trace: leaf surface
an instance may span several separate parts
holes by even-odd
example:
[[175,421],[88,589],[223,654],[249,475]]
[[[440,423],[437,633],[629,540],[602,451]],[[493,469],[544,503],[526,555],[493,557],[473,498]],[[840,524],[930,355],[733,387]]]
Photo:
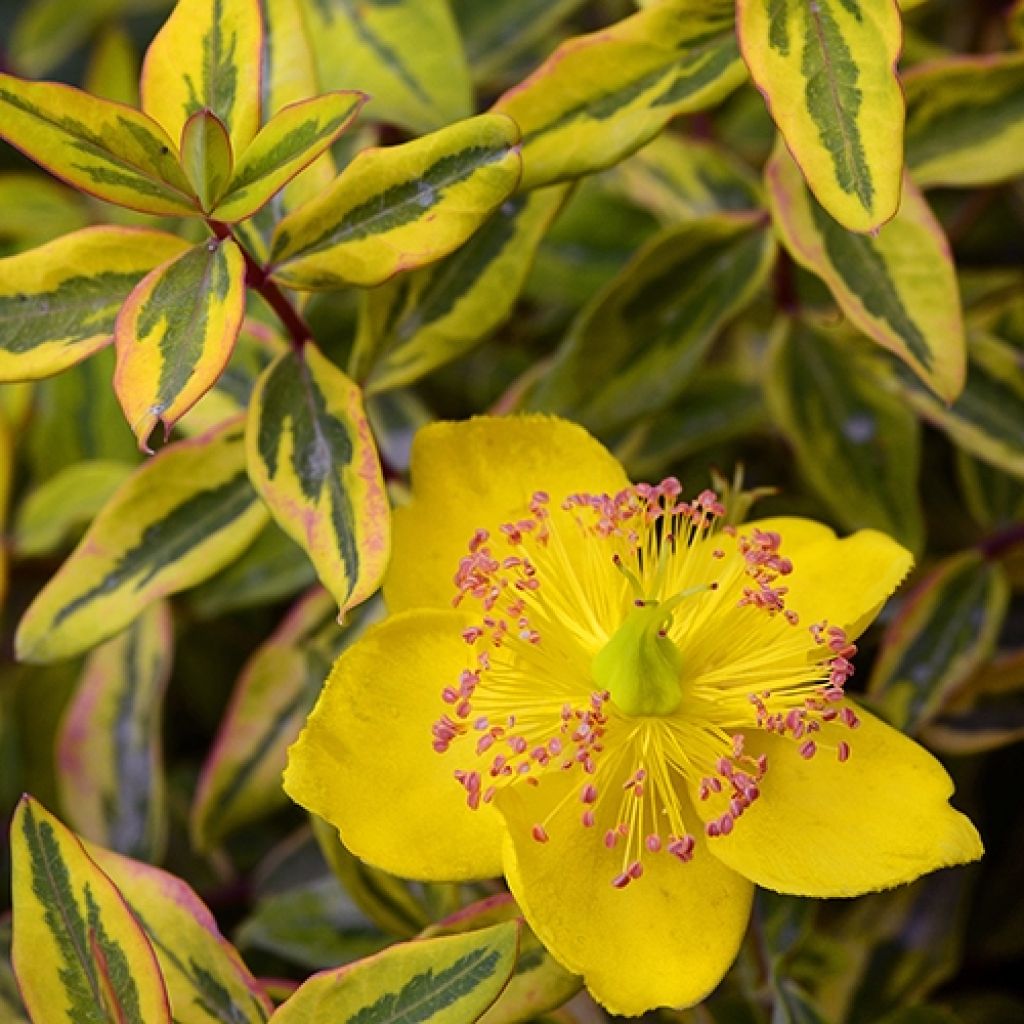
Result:
[[721,0],[667,0],[599,31],[565,41],[533,74],[500,97],[493,109],[510,115],[523,131],[523,189],[532,188],[585,175],[610,166],[641,147],[677,115],[711,107],[744,81],[745,71],[736,46],[732,5]]
[[56,374],[95,353],[112,341],[117,313],[136,284],[158,264],[185,251],[188,244],[171,234],[143,229],[100,226],[79,230],[32,250],[0,260],[0,381],[35,379]]
[[143,450],[148,450],[148,438],[157,423],[163,423],[165,437],[177,421],[213,386],[229,360],[244,317],[246,297],[245,264],[240,248],[231,240],[211,240],[195,246],[151,271],[133,290],[118,317],[115,330],[117,358],[114,386],[126,418]]
[[12,961],[25,1004],[34,1022],[69,1020],[91,1024],[172,1024],[168,996],[152,946],[109,877],[91,859],[76,836],[32,798],[25,795],[20,802],[11,823],[12,891],[14,922]]
[[850,231],[868,231],[879,227],[894,215],[900,202],[904,105],[895,69],[902,39],[900,13],[894,0],[737,0],[737,29],[743,56],[787,144],[817,200],[830,215]]
[[166,837],[166,813],[161,734],[163,699],[171,668],[173,632],[169,606],[157,601],[133,622],[126,631],[91,652],[71,702],[64,715],[57,741],[58,782],[61,801],[77,833],[103,846],[140,859],[155,860],[160,857]]
[[797,166],[782,147],[777,147],[765,170],[775,228],[794,259],[823,280],[844,313],[855,327],[898,356],[941,397],[951,402],[964,386],[965,342],[958,287],[949,246],[941,227],[918,190],[905,180],[899,213],[873,237],[848,232],[823,209],[805,187]]
[[367,598],[378,586],[389,552],[389,511],[377,451],[364,413],[360,389],[309,342],[300,354],[289,352],[276,359],[258,381],[250,407],[246,438],[250,477],[278,525],[307,552],[324,586],[333,595],[343,613]]
[[397,945],[347,968],[323,972],[310,978],[272,1015],[272,1024],[306,1024],[311,1021],[334,1019],[381,1024],[400,1024],[413,1020],[420,1024],[465,1024],[476,1020],[493,1003],[509,980],[516,961],[519,928],[515,922],[506,922],[463,935],[421,940]]
[[57,83],[24,81],[0,72],[0,135],[50,172],[83,191],[127,208],[157,215],[196,216],[199,204],[177,160],[178,147],[155,120],[127,106],[92,96],[73,87]]
[[330,289],[346,283],[373,286],[400,272],[440,259],[463,243],[513,190],[519,179],[518,130],[513,121],[503,115],[485,114],[450,126],[407,144],[362,151],[323,195],[294,211],[279,224],[272,242],[273,278],[288,286],[306,289]]
[[211,111],[226,127],[233,152],[238,153],[246,147],[259,129],[262,28],[259,0],[179,0],[152,42],[144,58],[141,82],[142,109],[168,132],[173,139],[178,140],[188,119],[203,109]]
[[135,471],[96,518],[78,546],[34,600],[19,624],[15,647],[20,660],[43,662],[62,659],[86,650],[125,628],[150,602],[202,582],[241,553],[267,523],[267,515],[246,477],[242,425],[236,421],[200,438],[173,443]]

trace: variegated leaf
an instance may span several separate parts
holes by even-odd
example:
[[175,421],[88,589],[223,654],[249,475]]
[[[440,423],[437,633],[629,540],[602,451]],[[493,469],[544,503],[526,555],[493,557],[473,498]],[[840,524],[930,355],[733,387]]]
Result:
[[533,255],[565,199],[567,187],[559,186],[507,199],[484,225],[461,248],[436,265],[398,278],[366,293],[354,358],[358,376],[365,379],[368,394],[408,384],[467,351],[508,318],[532,265]]
[[606,29],[565,41],[533,74],[503,95],[492,109],[510,115],[523,129],[523,189],[575,178],[611,166],[646,143],[675,116],[713,106],[741,83],[746,76],[736,45],[732,4],[721,0],[665,0]]
[[366,599],[378,586],[389,552],[389,512],[378,455],[365,417],[359,388],[309,342],[300,353],[290,352],[276,359],[258,381],[250,407],[246,439],[250,477],[280,527],[306,550],[322,582],[335,598],[342,613]]
[[729,151],[713,143],[666,133],[653,140],[637,153],[611,171],[612,180],[638,205],[647,208],[667,225],[720,212],[764,209],[765,201],[760,184],[749,169]]
[[137,107],[139,98],[138,82],[140,67],[140,55],[131,36],[122,24],[111,22],[102,27],[92,48],[83,83],[84,90],[92,95]]
[[177,146],[156,121],[129,107],[92,96],[70,86],[55,83],[23,81],[0,72],[0,135],[50,172],[83,191],[128,208],[158,215],[196,216],[199,203],[177,161]]
[[447,0],[389,0],[385,3],[358,3],[351,0],[303,0],[314,49],[319,79],[325,89],[363,88],[373,99],[366,113],[372,118],[401,125],[423,134],[469,116],[473,109],[469,72]]
[[977,186],[1001,182],[1024,174],[1024,105],[1020,102],[1024,91],[1024,53],[945,58],[912,68],[902,79],[907,103],[906,158],[914,179],[920,186]]
[[86,843],[87,852],[114,883],[149,939],[164,977],[175,1024],[264,1024],[272,1010],[272,1005],[233,947],[222,935],[210,911],[186,883],[162,870]]
[[260,91],[262,27],[258,0],[178,0],[171,14],[150,45],[144,59],[141,83],[142,109],[177,141],[188,119],[201,110],[210,110],[226,127],[234,153],[242,151],[254,137],[260,124]]
[[1010,591],[1004,570],[996,563],[987,561],[980,552],[970,551],[945,560],[905,598],[899,612],[886,631],[869,685],[869,695],[888,720],[904,731],[916,733],[942,710],[949,699],[991,655],[1008,608]]
[[168,997],[154,949],[114,884],[88,855],[78,837],[28,795],[20,801],[10,827],[13,869],[12,896],[14,914],[13,961],[23,999],[33,1021],[40,1022],[63,1020],[117,1024],[172,1024]]
[[395,1024],[414,1019],[420,1024],[461,1024],[478,1019],[500,994],[512,974],[518,951],[518,923],[506,922],[466,934],[400,943],[355,965],[320,973],[307,980],[273,1015],[271,1024],[305,1024],[313,1020],[373,1021],[377,1024]]
[[848,232],[823,209],[806,188],[797,166],[784,148],[778,145],[765,170],[775,228],[794,259],[824,280],[844,314],[861,331],[898,356],[941,397],[951,402],[963,388],[965,361],[964,332],[956,277],[949,246],[941,227],[918,190],[906,179],[899,213],[873,237]]
[[904,105],[895,69],[901,43],[901,20],[895,0],[737,0],[737,28],[744,59],[810,188],[823,208],[849,231],[868,231],[878,228],[896,213],[901,191]]
[[176,236],[150,230],[104,226],[82,229],[33,250],[0,260],[0,381],[33,379],[53,375],[84,359],[112,341],[117,311],[140,279],[162,261],[178,256],[188,245]]
[[925,419],[947,433],[957,446],[1020,479],[1024,479],[1024,371],[1019,350],[997,338],[982,334],[969,338],[969,361],[966,383],[962,392],[953,404],[942,402],[919,386],[906,375],[902,378],[903,392],[909,404]]
[[331,93],[295,103],[279,111],[259,132],[247,148],[240,154],[234,174],[213,213],[217,219],[230,222],[251,216],[290,180],[327,150],[354,121],[367,98],[365,93],[350,91]]
[[246,477],[242,425],[236,421],[200,438],[172,444],[138,469],[122,486],[92,524],[79,545],[34,600],[20,622],[16,637],[16,652],[21,660],[39,662],[58,660],[84,651],[125,628],[153,601],[201,582],[240,554],[267,523],[267,515]]
[[337,654],[360,636],[373,613],[368,610],[342,629],[336,623],[337,605],[327,592],[317,588],[296,604],[272,636],[252,654],[242,671],[208,757],[203,766],[189,821],[195,848],[210,849],[240,827],[288,804],[281,782],[288,747],[295,741]]
[[231,177],[234,163],[234,155],[226,126],[211,110],[203,108],[197,111],[187,119],[182,129],[180,146],[182,166],[200,202],[203,212],[210,211],[223,194]]
[[870,358],[874,353],[861,351],[848,339],[836,339],[833,333],[799,322],[779,327],[772,348],[766,388],[773,417],[793,449],[802,476],[845,529],[875,528],[891,535],[917,553],[923,543],[923,522],[917,487],[920,468],[920,425],[887,374]]
[[36,172],[2,171],[0,175],[0,256],[21,252],[88,226],[90,218],[84,196],[47,176]]
[[605,430],[664,407],[680,392],[699,365],[721,325],[750,301],[772,265],[776,248],[761,213],[716,214],[662,231],[638,252],[625,269],[591,300],[571,329],[549,374],[529,399],[530,407],[566,414],[596,430]]
[[173,630],[169,606],[162,601],[149,606],[123,633],[92,651],[88,659],[74,696],[66,709],[57,741],[58,785],[68,821],[82,837],[124,854],[150,861],[159,860],[166,837],[166,819],[161,732],[163,698],[171,668]]
[[157,267],[135,287],[117,318],[115,333],[117,360],[114,385],[120,404],[141,448],[148,451],[148,439],[157,422],[163,424],[166,438],[174,424],[213,386],[229,360],[244,317],[246,296],[244,256],[232,240],[210,240]]
[[411,269],[441,258],[462,244],[513,190],[519,179],[518,129],[513,121],[502,115],[486,114],[458,123],[404,145],[362,151],[325,194],[294,211],[279,224],[272,242],[272,274],[281,284],[304,289],[330,289],[346,283],[370,286],[383,282],[398,271]]

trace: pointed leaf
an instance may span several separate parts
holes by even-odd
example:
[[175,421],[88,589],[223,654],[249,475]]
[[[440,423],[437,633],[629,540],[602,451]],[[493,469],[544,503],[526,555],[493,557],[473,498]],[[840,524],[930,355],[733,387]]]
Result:
[[260,93],[262,25],[258,0],[179,0],[168,19],[152,41],[144,59],[141,83],[142,109],[177,141],[189,117],[206,108],[226,126],[235,154],[243,150],[257,132],[260,121]]
[[152,601],[197,584],[234,559],[255,538],[268,519],[246,476],[241,423],[230,423],[206,436],[170,445],[138,469],[117,492],[90,527],[80,544],[37,596],[19,624],[15,645],[20,660],[43,662],[70,657],[123,630]]
[[635,257],[585,308],[570,331],[549,374],[529,400],[531,407],[565,413],[596,430],[604,430],[662,408],[677,396],[697,368],[722,324],[750,301],[773,263],[775,248],[762,214],[716,214],[658,233]]
[[886,631],[869,685],[869,694],[886,718],[901,730],[914,734],[941,711],[950,697],[993,652],[1009,603],[1009,586],[1001,566],[985,560],[981,554],[972,550],[945,560],[905,598],[899,612]]
[[18,253],[88,226],[91,221],[84,196],[47,176],[33,171],[0,171],[0,256],[9,253]]
[[115,334],[117,358],[114,386],[127,419],[142,449],[148,451],[148,439],[157,422],[163,424],[165,437],[176,422],[213,386],[229,360],[245,314],[245,262],[239,247],[231,240],[213,240],[196,246],[153,270],[132,292],[117,319]]
[[251,655],[240,675],[215,740],[202,769],[189,821],[193,843],[198,850],[209,850],[238,827],[288,803],[281,784],[288,746],[295,740],[321,688],[330,663],[302,644],[311,632],[329,620],[336,607],[330,595],[319,588],[299,603],[270,638]]
[[518,127],[504,115],[485,114],[453,125],[404,145],[362,151],[349,165],[326,193],[290,214],[277,226],[272,245],[273,276],[282,283],[300,289],[334,288],[342,284],[378,285],[396,273],[437,260],[461,245],[514,189],[519,178]]
[[827,212],[848,230],[869,232],[894,216],[900,201],[904,105],[895,69],[902,39],[900,15],[895,0],[748,0],[737,0],[737,28],[743,56],[812,192]]
[[366,293],[366,308],[356,349],[363,348],[367,364],[373,361],[366,388],[369,394],[408,384],[463,354],[508,318],[532,265],[533,255],[565,200],[568,187],[560,186],[523,194],[506,200],[485,224],[458,250],[434,266],[402,276]]
[[938,400],[905,374],[900,377],[906,399],[919,415],[945,432],[962,449],[1020,479],[1024,479],[1024,373],[1018,349],[994,337],[979,335],[970,338],[968,346],[969,362],[965,387],[957,400],[951,405]]
[[14,916],[13,961],[23,999],[34,1022],[68,1020],[105,1024],[172,1024],[167,994],[153,948],[114,884],[88,855],[77,837],[28,795],[19,804],[11,824],[11,846],[13,867],[12,894]]
[[155,265],[184,251],[186,243],[172,235],[150,230],[102,226],[83,229],[24,253],[0,260],[0,381],[34,379],[55,374],[93,354],[112,341],[116,314],[132,289]]
[[153,119],[126,106],[92,96],[70,86],[47,82],[27,82],[0,72],[0,135],[50,172],[83,191],[128,208],[158,215],[196,216],[197,202],[177,160],[177,145]]
[[222,936],[210,911],[186,883],[162,870],[86,843],[88,853],[117,886],[151,943],[165,979],[175,1024],[261,1024],[268,1019],[272,1006],[232,945]]
[[608,167],[640,148],[677,115],[713,106],[742,82],[746,75],[736,46],[733,5],[722,0],[667,0],[602,30],[566,41],[530,76],[503,95],[493,108],[514,118],[523,131],[523,188],[533,188],[584,175]]
[[892,535],[911,550],[919,552],[923,541],[923,523],[917,488],[920,465],[920,428],[916,417],[876,363],[849,343],[800,322],[781,328],[774,341],[766,383],[768,399],[775,421],[793,448],[801,474],[846,530],[873,528]]
[[224,124],[212,111],[205,108],[197,111],[186,120],[181,133],[181,163],[204,211],[210,211],[224,193],[232,174],[234,158],[231,142]]
[[902,78],[907,104],[906,145],[907,162],[915,181],[922,186],[975,186],[1003,182],[1024,173],[1024,105],[1020,104],[1024,88],[1024,53],[946,58],[915,67]]
[[367,98],[364,93],[348,91],[327,94],[293,104],[282,109],[264,126],[240,156],[234,174],[213,214],[217,219],[230,222],[251,216],[290,180],[319,156],[352,124]]
[[367,598],[378,587],[389,552],[389,511],[377,452],[365,417],[359,388],[309,342],[300,353],[290,352],[278,358],[259,379],[250,407],[246,438],[250,477],[280,527],[306,550],[324,586],[331,592],[343,613]]
[[951,402],[963,387],[965,355],[964,333],[957,284],[949,246],[942,229],[918,190],[907,179],[898,215],[874,236],[852,234],[831,218],[806,189],[797,166],[783,147],[777,147],[765,170],[775,227],[793,259],[823,279],[843,312],[857,328],[901,358],[941,397]]
[[102,27],[92,48],[83,83],[84,90],[92,95],[137,107],[140,55],[131,36],[121,24],[110,22]]
[[516,922],[507,922],[467,934],[399,944],[354,965],[313,975],[274,1013],[271,1024],[302,1024],[314,1020],[372,1021],[376,1024],[400,1024],[414,1019],[419,1024],[467,1024],[477,1020],[499,995],[513,972],[517,953],[518,929]]
[[57,742],[58,781],[61,799],[69,821],[80,835],[124,854],[148,860],[159,860],[166,837],[166,813],[161,741],[162,705],[171,666],[173,635],[169,606],[162,601],[151,605],[125,632],[94,650],[88,658],[74,696],[64,716]]
[[306,0],[304,7],[311,34],[320,82],[328,89],[361,88],[373,97],[368,112],[370,117],[401,125],[419,133],[429,132],[471,115],[473,108],[469,72],[449,5],[445,0],[389,0],[385,3],[356,3],[351,0]]

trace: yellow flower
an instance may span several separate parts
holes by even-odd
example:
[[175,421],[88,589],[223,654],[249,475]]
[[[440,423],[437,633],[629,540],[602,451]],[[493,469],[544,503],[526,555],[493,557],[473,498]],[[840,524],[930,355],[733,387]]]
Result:
[[391,615],[342,655],[290,758],[284,784],[293,799],[335,824],[348,848],[375,866],[422,881],[475,879],[504,874],[528,921],[549,950],[612,1011],[634,1015],[657,1005],[694,1005],[715,987],[738,953],[755,885],[806,896],[849,896],[885,888],[981,856],[981,842],[970,821],[949,806],[951,779],[930,754],[844,697],[856,639],[911,567],[910,555],[887,536],[866,530],[840,541],[827,527],[797,518],[722,528],[722,507],[709,491],[685,502],[674,480],[632,487],[615,459],[580,427],[556,419],[534,416],[433,425],[418,434],[413,453],[414,500],[396,513],[393,561],[384,589]]

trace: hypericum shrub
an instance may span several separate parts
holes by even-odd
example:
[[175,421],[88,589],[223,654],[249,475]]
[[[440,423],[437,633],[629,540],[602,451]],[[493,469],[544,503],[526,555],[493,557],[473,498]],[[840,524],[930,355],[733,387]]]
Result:
[[[972,991],[962,966],[1024,954],[1000,862],[1018,829],[1003,749],[1024,735],[1016,560],[1024,533],[1024,6],[875,0],[178,0],[163,25],[160,0],[30,0],[0,39],[0,243],[0,513],[7,630],[19,665],[0,670],[0,798],[12,814],[13,976],[0,958],[0,1018],[56,1022],[586,1022],[601,1014],[697,1002],[727,978],[694,1012],[659,1010],[661,1021],[980,1021],[1024,1005]],[[1001,815],[988,865],[838,906],[759,892],[748,928],[753,887],[818,896],[872,892],[981,853],[974,828],[949,806],[946,771],[897,729],[948,755],[973,755],[958,802],[981,826]],[[877,634],[866,633],[852,682],[854,643],[917,559],[922,568]],[[421,432],[412,492],[410,438],[433,420],[510,416]],[[941,1006],[918,1006],[948,981]]]

